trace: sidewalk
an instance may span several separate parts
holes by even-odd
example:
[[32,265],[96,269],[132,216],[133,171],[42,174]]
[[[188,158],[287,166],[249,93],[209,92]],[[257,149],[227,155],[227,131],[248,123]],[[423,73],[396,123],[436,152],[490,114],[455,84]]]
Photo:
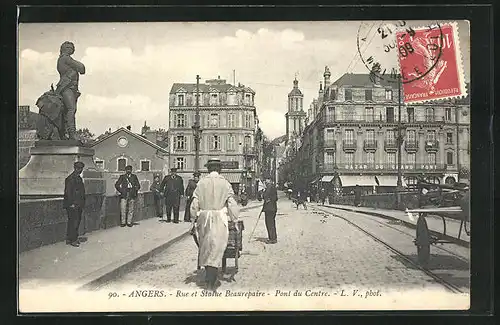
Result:
[[[415,228],[418,218],[414,218],[414,220],[410,220],[406,212],[397,210],[378,209],[367,207],[357,207],[346,205],[336,205],[324,205],[326,206],[347,211],[366,213],[371,215],[394,220],[399,220],[411,228]],[[445,218],[446,222],[446,234],[455,240],[457,240],[460,228],[461,221],[448,218]],[[441,217],[432,215],[429,215],[426,219],[429,230],[441,234],[443,233],[443,222]],[[466,234],[464,229],[462,228],[459,241],[470,243],[470,237]],[[470,230],[470,223],[467,228]]]
[[[179,224],[160,222],[157,217],[139,221],[134,227],[116,227],[96,231],[86,234],[87,240],[78,247],[73,247],[61,242],[24,252],[19,255],[19,287],[29,289],[43,285],[64,284],[79,287],[84,286],[89,287],[97,285],[121,274],[155,254],[189,235],[190,223],[180,222]],[[258,201],[251,201],[247,206],[240,210],[244,211],[254,208],[259,207],[263,204]],[[184,211],[179,211],[182,217]]]

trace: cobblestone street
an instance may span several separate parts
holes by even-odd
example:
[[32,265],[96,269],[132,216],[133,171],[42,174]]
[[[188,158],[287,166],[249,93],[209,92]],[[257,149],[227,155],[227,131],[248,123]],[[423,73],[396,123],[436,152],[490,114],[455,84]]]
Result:
[[[367,288],[395,292],[417,289],[445,289],[436,281],[418,269],[408,267],[399,260],[394,253],[347,222],[339,218],[318,213],[314,204],[310,204],[307,211],[300,207],[298,211],[290,201],[282,197],[279,202],[277,219],[278,243],[274,245],[265,244],[267,234],[263,214],[250,243],[249,237],[259,214],[259,209],[254,209],[243,213],[241,218],[245,224],[243,235],[243,252],[239,262],[240,267],[238,273],[234,274],[234,259],[228,259],[228,269],[222,280],[221,290],[231,289],[238,290],[290,290],[294,289],[333,290],[356,288]],[[196,272],[197,248],[192,238],[186,238],[167,249],[101,289],[115,290],[132,285],[137,288],[153,289],[168,288],[195,290],[203,278],[203,272]],[[374,233],[380,230],[371,229]]]

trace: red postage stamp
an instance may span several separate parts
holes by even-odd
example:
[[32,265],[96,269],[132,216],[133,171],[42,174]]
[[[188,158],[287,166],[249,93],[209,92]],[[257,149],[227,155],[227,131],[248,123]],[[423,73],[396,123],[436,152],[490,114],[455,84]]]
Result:
[[415,103],[443,99],[448,99],[466,96],[462,58],[461,54],[457,27],[455,23],[448,23],[440,25],[436,24],[421,28],[415,28],[410,31],[401,31],[396,34],[398,45],[398,53],[405,103]]

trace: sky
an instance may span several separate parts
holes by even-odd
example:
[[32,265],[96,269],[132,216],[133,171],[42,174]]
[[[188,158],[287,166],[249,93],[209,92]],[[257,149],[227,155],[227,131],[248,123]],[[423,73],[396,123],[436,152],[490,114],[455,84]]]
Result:
[[[78,128],[89,128],[96,136],[106,131],[131,124],[133,132],[139,132],[145,121],[153,129],[168,128],[168,96],[173,83],[196,83],[196,74],[200,75],[202,81],[219,77],[232,84],[234,69],[236,84],[241,83],[255,90],[255,103],[262,130],[271,139],[285,134],[285,114],[287,110],[287,95],[291,91],[295,76],[304,95],[304,109],[306,113],[312,100],[318,96],[319,85],[326,65],[330,70],[332,83],[346,72],[359,73],[369,73],[359,57],[357,43],[358,31],[370,40],[377,35],[377,27],[382,24],[399,22],[363,21],[339,21],[335,22],[234,22],[102,23],[64,23],[20,24],[18,32],[19,48],[19,105],[30,105],[31,111],[38,112],[35,103],[39,96],[56,84],[59,78],[56,68],[60,45],[67,40],[74,42],[76,50],[73,57],[86,65],[86,74],[80,77],[80,93],[76,122]],[[467,21],[459,21],[458,28],[466,81],[469,74],[469,27]],[[397,62],[395,56],[387,55],[370,42],[360,50],[364,57],[375,54],[382,66],[393,67]],[[408,21],[407,26],[425,26],[432,22],[420,21]]]

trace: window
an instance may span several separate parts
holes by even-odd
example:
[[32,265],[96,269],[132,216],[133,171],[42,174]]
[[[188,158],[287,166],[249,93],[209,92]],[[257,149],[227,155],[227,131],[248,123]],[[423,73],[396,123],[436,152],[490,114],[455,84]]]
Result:
[[352,100],[352,90],[350,89],[345,89],[345,98],[346,102],[348,100]]
[[453,165],[453,152],[447,152],[447,165]]
[[371,152],[367,152],[366,155],[366,160],[367,164],[373,165],[375,162],[375,153]]
[[436,132],[432,130],[428,130],[430,131],[427,131],[427,141],[435,141],[436,139]]
[[365,118],[367,122],[373,122],[374,120],[374,111],[373,107],[366,107],[365,110]]
[[328,165],[333,166],[335,161],[335,157],[334,152],[333,152],[330,151],[325,153],[325,164]]
[[350,165],[354,164],[354,154],[352,153],[345,153],[346,164]]
[[228,135],[228,146],[227,150],[235,151],[233,150],[235,150],[235,136],[233,135]]
[[125,171],[125,168],[127,164],[127,159],[125,158],[118,158],[117,163],[117,170],[120,171]]
[[453,144],[453,133],[451,132],[447,132],[446,137],[446,143],[449,144]]
[[179,94],[178,97],[178,106],[184,106],[184,94]]
[[228,113],[227,116],[227,127],[230,128],[234,128],[236,127],[235,114],[233,113]]
[[251,115],[247,113],[246,115],[245,113],[245,128],[249,128],[253,127],[251,125]]
[[386,90],[385,92],[385,96],[386,100],[392,100],[392,90],[388,89],[390,90]]
[[102,160],[95,160],[95,165],[96,163],[97,168],[102,169],[104,169],[104,161]]
[[410,164],[414,165],[416,162],[416,154],[414,153],[409,153],[407,156],[407,160],[409,165]]
[[434,108],[426,108],[426,122],[433,122],[435,121]]
[[142,161],[141,162],[141,171],[150,171],[150,161],[144,160]]
[[345,130],[345,139],[343,139],[347,142],[345,143],[354,143],[354,130],[350,129],[346,129],[348,130]]
[[227,104],[230,105],[236,105],[236,94],[234,92],[230,92],[229,94],[228,92],[227,100]]
[[326,132],[326,140],[327,140],[331,141],[335,139],[334,134],[334,129],[327,129]]
[[211,150],[219,150],[221,149],[220,144],[220,136],[216,135],[213,135],[212,137],[211,146]]
[[365,100],[372,100],[372,90],[370,89],[365,89]]
[[445,117],[446,121],[452,121],[452,112],[451,107],[446,107],[445,110]]
[[220,126],[219,121],[219,115],[215,113],[211,113],[213,114],[210,114],[210,119],[209,124],[210,122],[210,127],[217,128]]
[[204,104],[202,102],[202,98],[201,100],[200,95],[199,93],[194,93],[193,95],[194,101],[194,105],[196,105],[196,101],[198,98],[198,104],[200,105]]
[[428,153],[427,156],[427,163],[430,165],[435,165],[436,163],[436,154],[434,153]]
[[351,107],[347,106],[343,108],[343,117],[345,121],[354,121],[355,119],[355,109]]
[[390,123],[394,123],[395,119],[394,112],[394,108],[392,107],[387,107],[386,110],[386,122]]
[[177,114],[176,119],[176,127],[185,127],[186,118],[185,114]]
[[251,100],[251,94],[245,94],[245,105],[252,105]]
[[332,106],[328,107],[326,114],[326,117],[328,122],[332,122],[335,121],[335,107],[330,107]]
[[396,163],[396,154],[394,153],[387,153],[387,162],[391,167],[395,165]]
[[369,130],[366,130],[366,139],[371,142],[373,142],[375,139],[375,130],[371,129],[367,129]]
[[176,137],[176,147],[174,147],[178,150],[185,150],[186,148],[185,137],[182,135],[180,135]]
[[414,130],[408,130],[407,133],[407,141],[410,143],[415,143],[416,141],[416,131]]
[[218,94],[216,93],[212,93],[210,96],[210,104],[211,106],[215,106],[218,105]]
[[413,107],[408,107],[407,109],[407,113],[408,121],[409,123],[413,123],[415,122],[415,118],[414,109]]
[[386,135],[386,139],[388,143],[395,143],[396,135],[395,136],[396,131],[394,130],[387,130]]
[[251,137],[248,135],[247,134],[244,138],[244,146],[248,148],[252,146]]
[[176,168],[180,170],[186,169],[185,168],[185,159],[182,157],[177,157],[176,160]]

